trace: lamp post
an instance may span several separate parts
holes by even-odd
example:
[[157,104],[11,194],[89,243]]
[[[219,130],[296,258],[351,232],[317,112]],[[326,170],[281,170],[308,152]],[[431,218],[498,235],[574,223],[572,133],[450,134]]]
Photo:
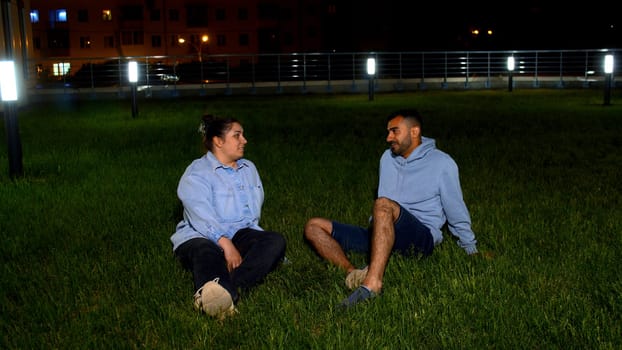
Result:
[[376,62],[375,58],[368,58],[367,61],[367,72],[369,80],[368,89],[369,101],[372,101],[374,98],[374,79],[376,71]]
[[8,144],[9,160],[9,166],[10,176],[13,178],[23,175],[22,154],[21,142],[19,134],[16,104],[18,98],[15,67],[14,61],[0,61],[0,91],[4,109],[4,115],[6,132]]
[[513,87],[513,72],[515,68],[515,60],[513,56],[507,57],[508,80],[508,91],[512,93]]
[[[190,41],[190,45],[197,51],[200,68],[200,72],[201,88],[203,92],[204,84],[204,77],[203,66],[202,62],[203,58],[202,49],[204,44],[207,44],[209,40],[209,36],[207,34],[203,34],[200,39],[198,45]],[[180,37],[178,40],[178,42],[183,45],[187,42],[184,38]]]
[[135,61],[130,61],[128,64],[128,79],[131,86],[132,104],[132,118],[136,117],[138,113],[136,96],[137,92],[138,71],[137,62]]
[[[200,39],[198,45],[192,42],[190,42],[190,44],[196,51],[198,55],[199,62],[202,62],[202,50],[203,44],[207,44],[209,40],[209,36],[207,34],[203,34]],[[182,36],[178,39],[178,43],[182,45],[186,43],[186,38],[185,40]]]
[[607,54],[604,60],[604,64],[605,80],[604,105],[610,105],[611,87],[613,71],[614,63],[614,58],[612,54]]

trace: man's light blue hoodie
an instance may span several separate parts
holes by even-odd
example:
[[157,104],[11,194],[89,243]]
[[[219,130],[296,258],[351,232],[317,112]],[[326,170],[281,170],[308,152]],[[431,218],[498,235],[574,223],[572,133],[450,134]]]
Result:
[[434,139],[422,137],[422,143],[406,158],[394,155],[389,148],[383,154],[380,160],[378,197],[386,197],[397,202],[430,229],[436,246],[443,240],[441,228],[447,221],[450,232],[459,239],[458,244],[469,254],[477,253],[476,240],[471,227],[470,215],[463,199],[457,164],[449,155],[436,148]]

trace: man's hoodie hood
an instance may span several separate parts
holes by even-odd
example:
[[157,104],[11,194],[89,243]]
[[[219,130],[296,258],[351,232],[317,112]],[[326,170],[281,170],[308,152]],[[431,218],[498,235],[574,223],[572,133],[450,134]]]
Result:
[[391,153],[392,158],[400,165],[405,165],[419,159],[423,158],[426,154],[432,150],[436,149],[435,140],[431,138],[426,137],[422,137],[422,141],[420,145],[414,149],[412,153],[407,158]]

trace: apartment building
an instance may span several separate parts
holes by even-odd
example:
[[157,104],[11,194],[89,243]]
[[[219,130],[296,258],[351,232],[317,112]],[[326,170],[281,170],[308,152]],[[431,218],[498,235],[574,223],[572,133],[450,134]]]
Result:
[[[87,60],[91,61],[97,58],[151,56],[174,57],[178,61],[200,60],[220,55],[302,52],[316,52],[322,49],[322,24],[332,7],[324,0],[170,0],[118,0],[96,1],[74,0],[31,0],[29,13],[32,32],[33,59],[46,62],[36,68],[40,71],[44,65],[56,75],[66,74],[70,69]],[[49,63],[55,60],[59,63]]]
[[321,27],[322,17],[326,11],[324,2],[320,0],[248,0],[242,1],[220,0],[189,0],[185,1],[157,0],[119,0],[97,1],[71,0],[31,0],[30,21],[31,19],[35,55],[42,58],[53,57],[67,57],[180,55],[195,53],[200,50],[205,54],[219,54],[293,52],[305,52],[321,50]]
[[240,55],[239,60],[229,58],[229,63],[234,65],[247,62],[249,54],[273,53],[316,52],[322,50],[323,35],[322,25],[335,7],[325,0],[120,0],[96,1],[74,0],[30,0],[29,16],[32,33],[32,48],[31,61],[37,61],[33,68],[38,76],[63,76],[75,71],[86,62],[102,61],[114,57],[162,57],[162,60],[179,62],[190,61],[218,60],[218,55]]

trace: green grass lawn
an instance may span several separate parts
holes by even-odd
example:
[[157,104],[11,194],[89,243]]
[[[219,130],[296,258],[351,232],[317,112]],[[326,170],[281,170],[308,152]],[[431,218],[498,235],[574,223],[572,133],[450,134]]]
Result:
[[[25,176],[10,179],[5,126],[0,137],[0,306],[0,348],[7,349],[323,349],[546,348],[619,349],[622,345],[622,281],[618,266],[622,260],[622,214],[620,168],[622,164],[622,107],[614,90],[611,106],[603,106],[602,90],[539,90],[521,91],[435,91],[376,95],[373,102],[363,95],[223,96],[188,99],[140,100],[138,118],[132,118],[129,101],[68,101],[23,107],[18,114]],[[462,187],[482,256],[468,257],[449,233],[428,259],[394,256],[387,267],[382,296],[345,312],[335,306],[348,295],[342,271],[320,260],[302,239],[303,224],[314,215],[365,225],[375,193],[379,156],[387,146],[385,116],[396,108],[417,107],[425,117],[424,135],[435,138],[438,147],[452,155],[460,167]],[[203,152],[197,128],[203,112],[241,119],[248,141],[246,156],[257,164],[267,194],[261,223],[264,228],[282,232],[288,240],[287,256],[291,263],[280,266],[264,283],[242,297],[235,317],[218,322],[193,310],[191,277],[174,260],[169,239],[182,213],[175,187],[186,166]],[[351,256],[358,265],[365,265],[365,255]]]

